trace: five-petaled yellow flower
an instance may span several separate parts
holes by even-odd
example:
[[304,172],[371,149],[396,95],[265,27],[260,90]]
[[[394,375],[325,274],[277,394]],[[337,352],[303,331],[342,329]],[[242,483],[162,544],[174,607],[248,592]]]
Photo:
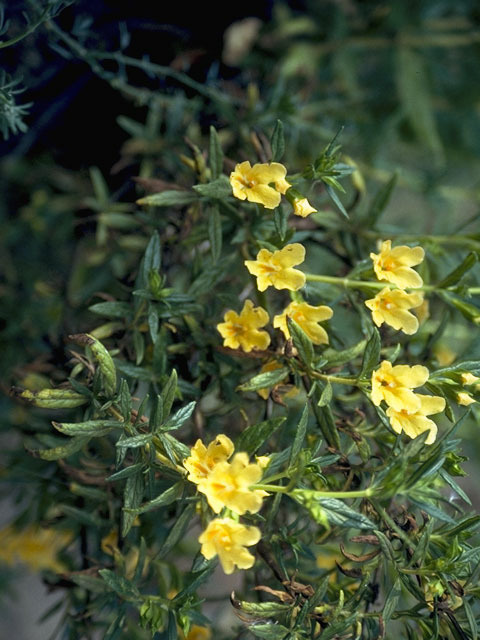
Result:
[[258,464],[250,463],[246,453],[242,452],[234,456],[231,463],[222,460],[216,464],[207,476],[198,483],[198,490],[206,495],[209,504],[215,513],[219,513],[225,506],[241,516],[247,512],[255,513],[259,511],[262,505],[263,497],[269,494],[262,490],[251,490],[250,487],[259,481],[263,473],[262,467]]
[[379,328],[384,322],[395,329],[400,330],[409,335],[413,334],[418,330],[419,322],[416,316],[410,313],[409,309],[418,308],[423,302],[423,295],[417,292],[409,294],[400,289],[392,289],[389,287],[385,287],[373,298],[365,301],[365,305],[372,311],[372,319]]
[[[261,204],[268,209],[274,209],[280,204],[281,194],[285,194],[291,186],[285,178],[287,170],[282,164],[276,162],[261,164],[255,164],[252,168],[249,161],[245,161],[236,165],[235,169],[230,175],[230,181],[234,196],[239,199]],[[269,186],[273,183],[275,187]]]
[[266,325],[269,321],[268,313],[261,307],[254,307],[252,300],[246,300],[239,316],[235,311],[231,310],[227,311],[224,316],[224,322],[217,325],[217,329],[224,340],[224,346],[230,348],[235,349],[242,348],[245,352],[249,352],[255,349],[264,350],[270,345],[270,337],[268,333],[260,328]]
[[371,253],[370,256],[373,261],[374,272],[379,280],[385,280],[394,284],[401,289],[410,288],[417,288],[423,286],[423,281],[420,275],[411,268],[421,263],[424,258],[424,250],[420,247],[411,248],[403,245],[391,249],[391,240],[385,240],[381,246],[381,250],[379,254]]
[[254,545],[259,542],[261,535],[260,531],[257,527],[240,524],[229,518],[217,518],[210,522],[206,530],[200,535],[199,540],[201,546],[201,553],[206,559],[210,559],[218,555],[223,569],[226,574],[231,574],[234,570],[236,565],[239,569],[250,569],[254,564],[255,558],[245,547]]
[[380,368],[372,373],[372,386],[371,399],[377,407],[383,400],[396,411],[400,411],[404,410],[415,413],[420,410],[421,406],[419,395],[414,393],[411,389],[424,385],[428,379],[429,373],[427,368],[421,365],[407,366],[409,365],[398,365],[394,366],[388,361],[384,360],[381,364]]
[[234,449],[233,442],[225,435],[221,434],[206,447],[199,438],[191,450],[191,456],[184,460],[184,466],[189,473],[187,477],[189,481],[197,484],[206,479],[217,463],[227,461],[233,453]]
[[311,206],[307,198],[303,198],[294,201],[293,206],[293,213],[304,218],[313,213],[318,212],[315,208]]
[[257,277],[257,289],[262,292],[270,286],[274,286],[277,289],[287,289],[295,291],[304,286],[306,279],[304,274],[300,271],[293,268],[292,267],[303,262],[305,258],[305,248],[300,243],[294,243],[285,246],[283,249],[271,252],[266,249],[261,249],[258,253],[255,261],[251,260],[244,261],[249,273]]
[[415,394],[420,404],[419,408],[415,411],[410,411],[403,409],[399,411],[390,406],[386,411],[386,413],[390,420],[391,426],[396,433],[404,432],[410,438],[415,438],[423,432],[428,431],[429,435],[425,441],[427,445],[434,443],[437,433],[437,425],[430,419],[425,416],[438,413],[444,410],[446,402],[444,398],[437,396],[431,396],[419,394]]
[[72,541],[73,533],[51,528],[44,528],[33,524],[20,531],[8,526],[0,531],[0,560],[9,565],[20,563],[25,565],[34,571],[39,571],[47,569],[56,572],[65,571],[65,566],[57,557],[60,551]]
[[287,317],[293,319],[305,332],[314,344],[328,344],[329,341],[327,331],[317,323],[330,319],[334,313],[329,306],[312,306],[305,302],[291,302],[282,314],[275,316],[273,323],[274,328],[279,328],[283,333],[286,339],[290,339],[290,334],[287,323]]

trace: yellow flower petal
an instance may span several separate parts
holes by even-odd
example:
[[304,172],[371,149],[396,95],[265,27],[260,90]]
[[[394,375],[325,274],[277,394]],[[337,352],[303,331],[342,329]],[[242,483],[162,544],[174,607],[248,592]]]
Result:
[[409,411],[405,408],[400,410],[390,407],[387,409],[386,413],[390,420],[391,425],[395,432],[400,433],[403,431],[408,437],[414,438],[428,430],[429,434],[424,444],[431,444],[435,441],[437,433],[437,425],[430,419],[426,416],[444,411],[445,405],[445,399],[438,396],[430,396],[419,394],[415,394],[420,402],[419,408],[414,411]]
[[[291,185],[285,180],[286,172],[286,168],[279,163],[259,164],[255,164],[252,168],[248,160],[236,165],[235,169],[230,175],[230,182],[232,187],[233,195],[242,200],[248,200],[262,205],[269,209],[274,209],[280,203],[281,195]],[[275,188],[268,185],[275,182]]]
[[304,218],[313,213],[318,211],[315,208],[311,206],[307,198],[302,198],[302,199],[294,201],[293,208],[293,213]]
[[405,410],[411,412],[416,412],[420,409],[421,405],[420,397],[411,390],[422,385],[428,380],[429,374],[428,369],[421,365],[407,366],[409,365],[399,365],[393,366],[389,361],[383,360],[379,368],[372,373],[372,387],[371,398],[374,404],[379,406],[382,400],[395,410],[400,411]]
[[231,463],[224,461],[217,463],[207,476],[198,483],[198,491],[205,494],[208,502],[214,512],[219,513],[225,506],[240,515],[247,512],[256,513],[261,509],[265,492],[260,490],[251,490],[250,486],[256,483],[261,477],[263,472],[261,466],[255,463],[249,464],[247,454],[242,452],[235,455]]
[[372,318],[377,326],[381,326],[384,322],[395,329],[400,330],[409,335],[415,333],[418,328],[418,319],[408,310],[420,306],[423,301],[423,296],[418,293],[413,293],[409,294],[399,289],[392,289],[385,287],[372,299],[366,300],[365,304],[372,312]]
[[201,546],[201,552],[207,560],[218,554],[223,569],[225,573],[229,574],[233,572],[236,566],[241,569],[247,569],[253,566],[255,559],[245,547],[255,545],[260,539],[261,535],[260,531],[257,527],[244,525],[236,522],[229,518],[217,518],[210,522],[206,530],[200,535],[199,540]]
[[370,256],[373,262],[374,270],[379,280],[387,280],[402,289],[409,288],[417,288],[423,285],[423,281],[419,274],[410,268],[421,263],[424,257],[424,250],[420,247],[411,248],[407,246],[401,246],[391,249],[391,240],[387,240],[382,243],[380,254],[371,253]]
[[333,312],[330,307],[324,305],[316,307],[304,302],[300,303],[292,301],[282,313],[274,317],[273,326],[280,329],[283,333],[286,339],[290,339],[290,334],[287,323],[287,317],[292,318],[307,334],[314,344],[328,344],[328,336],[325,330],[317,324],[319,322],[332,318]]
[[246,300],[240,315],[231,310],[227,311],[224,316],[225,322],[217,324],[217,329],[224,340],[224,346],[229,348],[236,349],[240,348],[249,353],[252,349],[266,350],[270,343],[270,336],[265,330],[258,330],[269,322],[269,317],[267,312],[261,307],[254,307],[252,301]]
[[457,395],[457,400],[458,404],[465,406],[467,406],[476,402],[476,400],[469,394],[465,392],[459,392]]
[[257,277],[257,287],[259,291],[263,291],[270,286],[274,286],[277,289],[284,289],[297,290],[305,285],[305,275],[300,271],[290,267],[299,264],[305,259],[305,249],[300,243],[294,243],[290,245],[286,245],[283,249],[271,252],[266,249],[262,249],[258,252],[256,261],[250,260],[245,261],[245,265],[250,273]]
[[199,438],[191,450],[191,455],[182,463],[189,473],[187,479],[192,482],[197,484],[208,477],[215,465],[222,461],[228,460],[234,451],[234,447],[233,443],[226,435],[220,434],[217,438],[206,447]]

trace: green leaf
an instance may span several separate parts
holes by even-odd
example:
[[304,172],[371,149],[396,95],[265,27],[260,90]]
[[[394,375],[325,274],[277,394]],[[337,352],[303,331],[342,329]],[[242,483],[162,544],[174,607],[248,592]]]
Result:
[[251,455],[253,455],[271,436],[285,421],[287,417],[278,417],[276,418],[271,418],[258,424],[252,425],[243,430],[236,442],[236,451],[244,451]]
[[464,609],[470,630],[471,640],[477,640],[478,636],[478,627],[475,615],[466,597],[462,601]]
[[142,262],[142,268],[143,282],[145,285],[149,282],[150,272],[153,271],[158,272],[161,265],[161,244],[160,237],[157,231],[155,231],[148,242]]
[[92,420],[81,423],[60,423],[52,421],[52,425],[60,432],[72,436],[81,435],[85,436],[88,435],[96,437],[100,437],[105,435],[114,429],[125,429],[125,424],[116,420]]
[[317,403],[318,407],[324,407],[329,405],[332,399],[333,393],[332,386],[329,380],[328,380],[324,388],[321,393],[320,397]]
[[42,449],[30,450],[32,454],[48,461],[56,460],[68,457],[81,450],[87,444],[91,437],[79,436],[70,439],[65,445],[61,445],[50,449]]
[[478,262],[478,254],[475,252],[470,252],[465,258],[459,266],[458,266],[444,278],[441,282],[436,285],[437,288],[445,288],[449,287],[458,283],[465,273],[472,269]]
[[197,200],[197,196],[192,192],[180,190],[167,190],[160,193],[150,195],[137,200],[137,204],[142,205],[163,207],[178,206],[184,206],[192,203]]
[[288,367],[282,367],[270,371],[258,374],[248,381],[237,387],[238,390],[246,392],[250,391],[254,391],[262,389],[270,388],[281,382],[289,375],[290,371]]
[[95,593],[106,593],[108,590],[108,588],[104,581],[91,575],[71,572],[68,576],[69,580],[90,592]]
[[372,333],[366,345],[359,378],[366,379],[370,378],[373,371],[378,364],[380,359],[381,345],[381,339],[377,328],[373,327]]
[[[211,575],[215,570],[217,566],[217,559],[213,559],[208,562],[206,568],[201,571],[191,572],[186,578],[184,582],[187,585],[177,594],[173,600],[176,602],[180,602],[190,595],[196,592],[199,587],[206,582]],[[193,578],[189,583],[189,578]]]
[[291,318],[287,316],[287,323],[291,336],[294,345],[298,351],[300,358],[305,365],[310,369],[314,354],[313,345],[310,339],[302,328]]
[[213,264],[216,264],[221,255],[222,247],[222,226],[220,214],[218,207],[212,206],[206,211],[208,234]]
[[387,183],[379,189],[374,198],[363,223],[368,228],[373,228],[380,217],[385,210],[389,202],[398,178],[398,173],[395,172]]
[[398,603],[402,593],[400,584],[399,580],[396,580],[390,590],[386,599],[382,614],[385,624],[387,624],[396,610]]
[[158,557],[163,559],[183,536],[191,522],[196,510],[196,506],[194,503],[190,503],[177,518],[159,552]]
[[121,318],[127,318],[131,315],[132,311],[131,305],[126,302],[103,302],[94,304],[89,306],[89,310],[96,314],[108,317]]
[[316,521],[325,526],[325,519],[329,525],[351,528],[370,530],[375,528],[375,525],[368,517],[348,506],[343,501],[333,498],[326,498],[322,496],[323,492],[307,489],[295,489],[287,495],[289,495],[308,509]]
[[139,434],[134,436],[128,437],[118,441],[115,446],[118,448],[137,448],[145,445],[146,444],[150,443],[153,437],[153,433],[147,433],[145,434]]
[[137,474],[129,476],[126,482],[123,495],[124,503],[122,518],[122,537],[126,537],[131,528],[136,517],[136,513],[131,511],[136,509],[140,504],[143,497],[144,489],[144,481],[143,474],[140,470]]
[[183,492],[185,485],[184,481],[179,481],[155,498],[134,509],[134,516],[140,514],[166,506],[174,502],[180,498]]
[[184,424],[188,420],[192,414],[194,410],[196,405],[196,401],[192,401],[186,406],[181,408],[170,418],[168,422],[164,424],[161,428],[162,432],[174,430],[178,428]]
[[394,551],[390,541],[381,531],[375,529],[374,533],[378,540],[383,554],[389,562],[390,562],[395,566],[396,564],[396,560]]
[[130,420],[132,407],[132,400],[127,381],[123,378],[120,382],[120,385],[117,400],[123,419],[128,422]]
[[167,418],[170,413],[174,400],[177,387],[177,382],[178,378],[177,373],[175,369],[173,369],[170,375],[169,379],[163,388],[161,394],[163,405],[163,415],[164,419]]
[[208,265],[206,267],[202,272],[193,282],[190,287],[188,292],[189,296],[195,298],[213,290],[226,276],[231,270],[233,262],[236,260],[236,257],[232,252],[232,254],[219,259],[216,264]]
[[139,591],[133,583],[125,578],[116,574],[112,571],[108,569],[102,569],[98,571],[102,578],[109,587],[112,590],[120,596],[128,600],[136,600],[141,597]]
[[297,427],[294,440],[292,444],[289,460],[289,466],[292,466],[295,462],[302,447],[305,437],[307,430],[308,421],[309,413],[309,406],[307,402],[302,413],[299,423]]
[[330,446],[340,450],[340,440],[334,417],[330,406],[317,406],[320,399],[320,391],[318,386],[316,385],[313,396],[313,402],[312,406],[317,423],[321,431],[322,435],[328,444]]
[[220,142],[218,134],[214,126],[210,126],[209,153],[209,164],[211,171],[212,178],[215,180],[220,176],[223,170],[223,153]]
[[129,466],[107,477],[106,480],[108,482],[112,482],[128,478],[129,477],[138,473],[138,471],[144,469],[144,463],[136,463]]
[[335,191],[333,187],[329,184],[325,184],[325,188],[328,195],[338,208],[345,218],[349,219],[349,216],[347,212]]
[[284,154],[285,149],[284,130],[283,124],[281,120],[277,119],[271,138],[270,142],[272,151],[272,161],[276,162],[280,161]]
[[288,227],[288,218],[289,214],[287,208],[282,206],[278,206],[274,211],[274,220],[275,228],[280,240],[283,242],[286,236]]
[[208,183],[195,185],[193,187],[194,191],[205,198],[221,200],[225,199],[232,195],[232,188],[228,178],[223,174],[216,179]]
[[15,396],[40,408],[53,409],[61,409],[74,408],[82,405],[88,402],[88,396],[70,389],[52,389],[48,388],[37,391],[14,389]]
[[264,624],[257,624],[249,626],[249,631],[254,635],[265,640],[281,640],[285,638],[289,633],[289,629],[280,624],[266,623]]
[[360,355],[364,353],[367,341],[362,339],[360,342],[344,350],[339,351],[329,348],[324,351],[322,355],[327,361],[330,366],[337,366],[351,361]]

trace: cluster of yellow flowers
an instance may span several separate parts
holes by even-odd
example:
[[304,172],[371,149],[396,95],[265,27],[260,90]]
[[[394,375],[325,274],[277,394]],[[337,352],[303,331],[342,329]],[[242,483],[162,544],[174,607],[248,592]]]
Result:
[[409,438],[414,438],[426,431],[429,431],[425,444],[432,444],[435,440],[437,432],[437,425],[427,416],[441,412],[445,407],[445,399],[439,396],[431,396],[415,393],[413,389],[424,385],[430,376],[427,368],[421,365],[398,365],[394,366],[385,359],[372,375],[372,387],[371,398],[374,404],[378,407],[383,400],[388,406],[386,413],[390,420],[391,426],[396,433],[404,432]]
[[408,293],[404,289],[420,288],[424,283],[420,275],[411,268],[421,263],[424,258],[424,250],[420,247],[399,246],[392,249],[390,239],[382,242],[380,254],[370,253],[375,273],[379,281],[386,281],[396,285],[396,289],[386,286],[372,299],[365,301],[365,305],[372,311],[372,318],[377,326],[381,326],[384,322],[388,325],[409,335],[414,334],[418,329],[418,319],[409,311],[421,306],[423,302],[423,296],[420,292]]
[[267,163],[258,163],[251,167],[250,162],[246,161],[236,165],[234,171],[229,175],[233,193],[236,198],[263,205],[266,209],[275,209],[281,203],[281,196],[285,195],[293,207],[293,213],[304,218],[317,210],[313,208],[305,197],[292,187],[286,179],[287,170],[284,165],[275,162]]
[[[286,179],[287,168],[278,163],[256,164],[252,167],[248,161],[236,165],[229,178],[234,196],[241,200],[250,200],[272,210],[280,204],[281,196],[286,194],[293,207],[295,214],[304,217],[316,211],[302,195],[292,187]],[[264,248],[259,251],[255,260],[246,260],[245,265],[249,272],[256,277],[258,290],[262,292],[272,285],[276,290],[286,289],[296,292],[305,285],[306,278],[304,273],[294,267],[305,261],[305,248],[299,243],[293,243],[272,252]],[[224,340],[224,347],[250,352],[255,349],[266,350],[270,343],[270,335],[261,328],[268,324],[269,316],[266,310],[261,307],[254,307],[252,300],[246,300],[240,314],[228,309],[224,316],[224,322],[217,325],[217,329]],[[279,314],[273,318],[273,327],[281,329],[286,339],[291,338],[286,317],[292,318],[305,332],[315,345],[328,344],[328,335],[319,322],[332,318],[333,312],[328,306],[313,306],[303,302],[293,301]]]
[[237,452],[229,462],[234,452],[233,442],[225,435],[221,434],[206,447],[199,438],[191,450],[191,455],[183,462],[188,474],[187,479],[197,485],[197,490],[205,495],[210,506],[216,515],[224,509],[228,510],[233,517],[216,518],[209,523],[205,531],[200,535],[201,551],[205,558],[210,559],[217,555],[226,574],[232,573],[236,566],[241,569],[248,569],[254,565],[254,556],[245,548],[257,543],[260,539],[260,531],[257,527],[240,524],[238,517],[248,512],[256,513],[261,509],[263,498],[268,495],[264,490],[249,488],[261,479],[263,458],[259,458],[257,463],[249,463],[248,455],[243,452]]

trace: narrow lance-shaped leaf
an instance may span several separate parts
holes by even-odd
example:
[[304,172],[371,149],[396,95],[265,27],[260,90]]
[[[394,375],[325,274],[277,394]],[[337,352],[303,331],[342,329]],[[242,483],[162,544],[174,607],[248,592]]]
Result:
[[215,264],[220,257],[222,249],[222,226],[220,214],[218,207],[212,205],[206,212],[208,233],[212,258],[212,262]]
[[211,171],[212,179],[217,179],[222,172],[223,168],[223,153],[220,142],[218,134],[214,126],[210,126],[209,153],[209,164]]
[[270,143],[272,151],[272,161],[279,162],[282,158],[284,154],[285,149],[284,130],[283,124],[281,120],[277,120],[272,134]]

